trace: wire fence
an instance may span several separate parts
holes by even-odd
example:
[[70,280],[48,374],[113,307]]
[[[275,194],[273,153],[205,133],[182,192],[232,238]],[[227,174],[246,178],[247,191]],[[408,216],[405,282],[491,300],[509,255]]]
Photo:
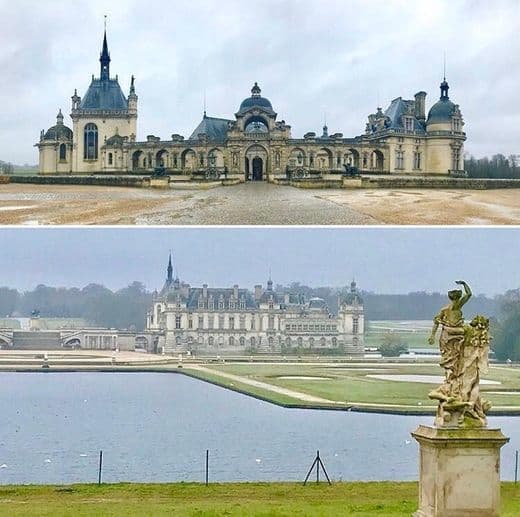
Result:
[[[330,476],[325,464],[332,458],[324,458],[317,449],[315,456],[300,458],[292,464],[277,464],[270,460],[263,464],[262,458],[255,458],[254,465],[250,462],[250,467],[244,471],[244,463],[233,465],[233,459],[219,452],[205,449],[197,460],[192,457],[189,461],[167,467],[145,463],[138,467],[127,457],[122,458],[117,452],[114,457],[102,450],[79,454],[80,461],[68,462],[66,466],[60,464],[58,451],[53,455],[54,459],[47,457],[37,465],[33,464],[31,469],[23,468],[15,463],[10,465],[0,464],[0,484],[25,484],[29,483],[48,484],[97,483],[97,484],[121,482],[187,482],[202,483],[207,486],[212,483],[232,482],[277,481],[301,482],[305,485],[310,481],[330,483],[351,479],[347,473],[336,472],[336,476]],[[514,472],[506,476],[517,484],[520,464],[519,450],[514,450]],[[1,476],[7,474],[10,469],[15,471],[13,475]],[[25,476],[21,477],[16,472],[23,471]],[[25,477],[30,471],[30,478]]]

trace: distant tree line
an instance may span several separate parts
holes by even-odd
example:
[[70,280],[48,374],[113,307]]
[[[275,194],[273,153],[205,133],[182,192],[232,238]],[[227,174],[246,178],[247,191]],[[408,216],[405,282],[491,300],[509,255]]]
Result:
[[520,361],[520,289],[508,291],[499,298],[500,306],[499,316],[492,326],[492,333],[494,338],[490,346],[495,353],[496,358],[505,361],[509,360],[514,361]]
[[515,179],[520,178],[520,165],[518,157],[513,155],[506,158],[503,154],[496,154],[490,158],[486,157],[477,159],[472,156],[465,157],[465,170],[470,178],[492,178]]
[[29,317],[33,311],[39,311],[40,317],[75,318],[82,318],[91,324],[105,327],[126,329],[134,327],[138,330],[142,330],[146,322],[146,313],[152,302],[152,293],[145,289],[144,285],[139,282],[134,282],[127,287],[113,291],[99,284],[90,284],[81,289],[77,288],[58,288],[42,285],[38,285],[34,290],[21,293],[14,289],[0,287],[0,317],[8,316]]
[[14,170],[14,167],[12,163],[5,162],[0,160],[0,173],[5,174],[12,174]]
[[[440,308],[448,303],[447,295],[443,293],[412,292],[407,294],[379,294],[361,291],[360,294],[364,302],[365,318],[369,320],[430,320],[437,314]],[[303,292],[307,298],[315,296],[323,298],[332,312],[337,313],[338,309],[338,298],[349,291],[349,287],[339,288],[324,287],[312,288],[295,282],[287,286],[278,285],[276,288],[280,293],[289,291],[294,293]],[[468,318],[476,314],[482,314],[494,317],[499,313],[499,302],[497,298],[491,298],[481,295],[472,297],[466,306],[465,311]]]
[[[38,285],[34,290],[22,292],[6,287],[0,287],[0,317],[10,316],[29,317],[34,310],[40,311],[40,317],[82,318],[92,324],[108,327],[144,329],[146,314],[152,302],[152,292],[147,290],[142,283],[137,281],[124,288],[114,291],[98,284],[90,284],[82,288],[59,288],[42,285]],[[430,320],[447,302],[446,294],[421,292],[392,295],[361,292],[364,303],[366,320]],[[319,297],[324,299],[331,312],[338,313],[338,298],[350,289],[346,287],[342,288],[323,287],[313,288],[296,282],[286,286],[277,285],[276,290],[281,294],[286,292],[303,293],[306,298]],[[476,314],[485,314],[497,320],[505,318],[504,307],[510,307],[506,302],[510,294],[499,297],[491,298],[482,295],[473,297],[466,306],[465,313],[467,320]]]

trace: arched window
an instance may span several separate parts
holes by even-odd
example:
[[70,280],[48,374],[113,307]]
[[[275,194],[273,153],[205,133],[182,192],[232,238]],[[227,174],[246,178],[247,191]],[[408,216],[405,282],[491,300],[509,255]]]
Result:
[[62,161],[66,161],[66,144],[62,143],[59,148],[59,159]]
[[90,123],[85,126],[84,133],[84,159],[90,160],[94,160],[98,158],[98,129],[96,125],[92,123]]

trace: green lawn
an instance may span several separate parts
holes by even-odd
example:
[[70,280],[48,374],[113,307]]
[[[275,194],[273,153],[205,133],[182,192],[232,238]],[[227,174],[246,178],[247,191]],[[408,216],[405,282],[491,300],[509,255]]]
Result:
[[[269,391],[249,387],[244,384],[218,377],[218,372],[224,372],[313,395],[329,400],[352,404],[358,403],[381,404],[395,404],[414,407],[419,411],[430,405],[430,410],[436,404],[428,398],[427,394],[436,384],[375,379],[366,376],[370,374],[398,374],[443,375],[441,368],[434,364],[402,364],[381,362],[352,365],[348,363],[331,365],[317,364],[256,364],[248,363],[207,365],[216,375],[201,375],[228,387],[232,384],[236,388],[264,396],[279,402],[278,395],[269,395]],[[501,382],[501,385],[481,385],[481,392],[490,392],[486,396],[494,406],[511,406],[520,408],[520,370],[516,368],[500,367],[491,367],[489,372],[483,378]],[[324,377],[316,380],[297,379],[298,376]],[[501,391],[515,391],[515,394],[500,394]]]
[[[207,487],[199,484],[127,484],[52,486],[0,486],[0,511],[3,515],[16,516],[89,516],[93,515],[120,516],[151,516],[164,515],[187,516],[303,516],[315,517],[336,516],[410,516],[417,508],[417,482],[381,482],[357,483],[339,483],[329,486],[325,484],[304,486],[294,483],[267,483],[211,484]],[[502,483],[502,517],[512,517],[520,514],[520,484]]]
[[378,346],[383,342],[386,335],[390,333],[402,343],[411,348],[427,348],[434,349],[428,343],[428,338],[431,331],[432,322],[426,321],[411,321],[376,320],[368,322],[366,331],[364,337],[364,342],[367,347],[374,347]]

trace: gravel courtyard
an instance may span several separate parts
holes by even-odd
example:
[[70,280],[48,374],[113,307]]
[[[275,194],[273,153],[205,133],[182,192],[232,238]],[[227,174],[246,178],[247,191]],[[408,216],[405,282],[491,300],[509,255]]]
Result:
[[228,187],[218,187],[207,190],[161,190],[113,187],[61,185],[8,184],[0,186],[0,224],[22,224],[27,225],[50,224],[207,225],[293,225],[440,224],[520,224],[520,189],[475,191],[465,190],[410,190],[406,189],[348,190],[308,190],[262,183],[251,183]]

